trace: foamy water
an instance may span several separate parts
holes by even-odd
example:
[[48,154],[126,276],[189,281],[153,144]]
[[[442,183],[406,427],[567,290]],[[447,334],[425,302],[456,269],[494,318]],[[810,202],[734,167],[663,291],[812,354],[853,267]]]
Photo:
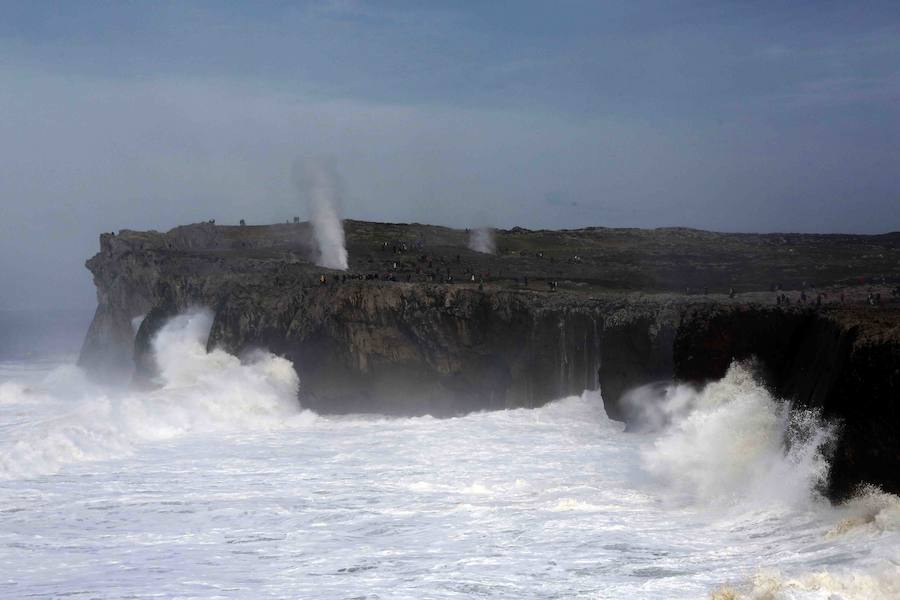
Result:
[[0,365],[0,597],[199,598],[738,598],[871,599],[900,597],[900,500],[871,489],[843,507],[831,507],[812,491],[828,469],[820,453],[834,433],[813,414],[793,411],[771,398],[741,365],[703,391],[672,387],[655,405],[666,412],[665,424],[652,433],[628,434],[606,417],[597,393],[564,399],[539,409],[482,413],[454,419],[316,416],[295,404],[296,376],[286,361],[262,352],[240,360],[221,352],[204,352],[210,316],[200,312],[173,321],[155,343],[163,377],[157,390],[117,392],[92,387],[73,366]]

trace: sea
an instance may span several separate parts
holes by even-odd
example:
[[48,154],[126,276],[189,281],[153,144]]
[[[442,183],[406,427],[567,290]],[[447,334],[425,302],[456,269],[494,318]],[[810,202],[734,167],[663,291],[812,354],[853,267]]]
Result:
[[678,385],[658,386],[630,395],[646,415],[645,426],[633,433],[606,417],[600,390],[560,399],[539,408],[475,413],[455,418],[319,415],[301,407],[295,398],[303,384],[288,361],[264,351],[240,357],[205,349],[212,316],[200,309],[170,320],[152,343],[161,374],[154,389],[108,388],[93,382],[74,363],[91,313],[0,312],[0,598],[493,599],[900,599],[900,499],[868,485],[842,505],[832,505],[819,493],[828,475],[828,454],[841,427],[771,396],[747,365],[734,364],[723,379],[699,388]]

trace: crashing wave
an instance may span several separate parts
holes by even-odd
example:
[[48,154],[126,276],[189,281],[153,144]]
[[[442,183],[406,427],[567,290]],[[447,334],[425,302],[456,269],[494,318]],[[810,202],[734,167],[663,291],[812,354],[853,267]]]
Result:
[[6,382],[0,389],[0,401],[7,407],[28,403],[32,415],[38,406],[43,417],[12,424],[5,427],[0,453],[0,478],[24,478],[55,473],[68,463],[112,458],[129,454],[141,442],[167,440],[191,432],[266,429],[315,419],[313,413],[301,411],[297,400],[298,378],[290,362],[267,352],[257,351],[242,360],[218,349],[207,352],[206,344],[212,321],[212,314],[206,309],[197,309],[174,318],[161,329],[152,344],[162,386],[152,391],[112,391],[93,385],[76,367],[63,367],[54,371],[40,384],[28,387]]

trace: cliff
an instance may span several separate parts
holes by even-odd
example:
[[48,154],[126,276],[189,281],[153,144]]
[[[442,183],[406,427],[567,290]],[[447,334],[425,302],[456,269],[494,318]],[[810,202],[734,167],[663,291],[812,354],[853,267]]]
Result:
[[691,313],[678,330],[673,346],[674,378],[686,381],[702,381],[721,377],[732,359],[754,358],[763,366],[765,378],[776,397],[787,398],[802,406],[820,408],[825,417],[840,422],[840,437],[832,460],[830,488],[833,496],[846,495],[861,481],[876,483],[893,492],[900,491],[900,326],[900,310],[896,308],[873,310],[859,305],[835,310],[807,311],[783,311],[772,308],[732,307],[704,307]]
[[[725,234],[682,229],[534,231],[516,229],[497,232],[498,253],[486,256],[466,249],[466,232],[433,226],[366,223],[346,222],[350,267],[345,274],[322,269],[309,262],[315,252],[306,223],[255,227],[185,226],[166,233],[125,231],[101,236],[101,252],[87,262],[98,288],[98,306],[79,363],[112,379],[152,380],[154,368],[148,342],[168,316],[193,305],[207,306],[216,314],[208,344],[238,354],[260,346],[291,359],[302,381],[301,403],[320,412],[370,412],[449,415],[475,410],[535,405],[600,386],[609,416],[626,421],[631,417],[620,400],[625,390],[650,381],[672,379],[699,382],[720,377],[733,358],[757,357],[775,394],[817,408],[845,424],[835,460],[832,495],[841,495],[862,479],[898,492],[900,365],[900,310],[890,292],[900,272],[900,237]],[[790,307],[774,302],[781,292],[792,298]],[[878,307],[865,302],[870,293],[882,295]],[[807,289],[808,302],[801,305],[799,289]]]

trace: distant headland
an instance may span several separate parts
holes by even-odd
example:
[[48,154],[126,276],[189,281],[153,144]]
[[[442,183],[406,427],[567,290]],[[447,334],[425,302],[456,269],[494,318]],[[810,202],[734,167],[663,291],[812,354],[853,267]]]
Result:
[[761,375],[777,395],[843,421],[842,436],[833,461],[831,496],[846,495],[858,481],[870,481],[900,492],[900,275],[900,232],[881,235],[719,233],[680,228],[544,230],[458,229],[427,225],[343,221],[347,270],[325,268],[312,225],[292,218],[286,224],[221,226],[210,222],[179,227],[166,233],[127,231],[100,235],[100,252],[87,262],[98,290],[98,308],[81,352],[80,365],[98,374],[149,383],[155,372],[148,342],[168,317],[196,304],[210,308],[215,316],[208,344],[236,354],[261,346],[291,359],[301,379],[301,403],[317,411],[452,415],[477,410],[539,405],[563,396],[600,387],[608,415],[627,422],[631,416],[622,394],[635,386],[661,380],[701,382],[721,377],[733,360],[756,359]]

